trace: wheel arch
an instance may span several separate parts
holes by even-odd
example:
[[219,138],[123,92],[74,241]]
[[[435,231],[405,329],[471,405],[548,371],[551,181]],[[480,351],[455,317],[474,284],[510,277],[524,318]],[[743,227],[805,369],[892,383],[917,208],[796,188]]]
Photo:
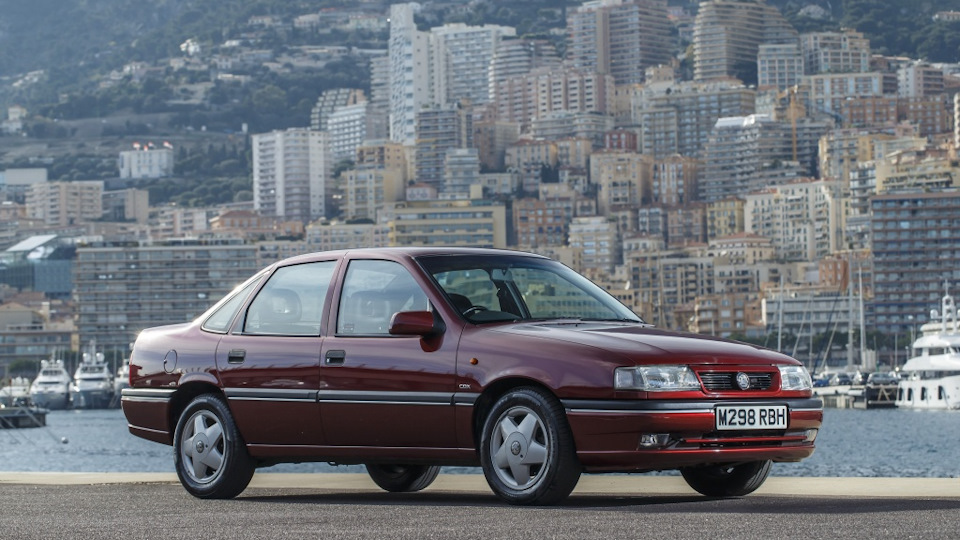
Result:
[[[168,410],[169,416],[168,420],[170,428],[171,438],[175,430],[180,417],[185,408],[198,396],[204,394],[213,394],[223,398],[224,394],[218,386],[206,381],[193,381],[181,385],[174,394],[171,400]],[[229,403],[224,400],[229,409]]]
[[543,391],[559,401],[559,398],[553,390],[539,381],[529,378],[513,376],[495,381],[486,387],[475,402],[472,421],[472,432],[475,450],[479,456],[481,433],[486,418],[494,404],[504,395],[514,389],[524,387],[536,388]]

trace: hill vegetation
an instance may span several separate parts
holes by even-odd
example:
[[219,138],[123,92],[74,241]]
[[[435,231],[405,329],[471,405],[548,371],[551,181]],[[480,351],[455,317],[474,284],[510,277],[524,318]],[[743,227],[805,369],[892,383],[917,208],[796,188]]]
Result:
[[[302,30],[287,24],[273,27],[251,24],[251,16],[271,16],[288,23],[298,16],[344,6],[385,17],[391,0],[359,3],[348,0],[156,0],[147,3],[130,0],[4,0],[0,24],[0,108],[22,104],[32,115],[25,128],[29,139],[41,141],[90,138],[74,124],[90,118],[105,123],[94,132],[111,144],[96,143],[63,156],[48,157],[50,179],[95,179],[115,176],[116,145],[128,145],[130,137],[239,132],[243,123],[251,133],[308,125],[311,108],[322,91],[340,86],[369,89],[370,69],[363,55],[346,55],[311,68],[271,69],[257,64],[230,70],[244,82],[228,82],[216,79],[210,70],[173,69],[165,60],[185,57],[180,46],[189,39],[212,51],[233,39],[281,57],[296,46],[331,45],[377,49],[386,49],[387,32]],[[935,62],[960,62],[960,24],[933,20],[937,11],[960,10],[960,0],[770,0],[800,32],[853,28],[865,33],[877,53],[921,58]],[[226,147],[219,141],[197,143],[184,150],[189,156],[178,156],[177,181],[150,185],[153,203],[174,200],[182,204],[209,204],[225,197],[246,197],[249,190],[249,154],[240,136]],[[565,27],[566,11],[582,3],[574,0],[530,0],[523,2],[491,0],[469,2],[430,2],[417,21],[424,29],[449,22],[513,25],[520,35],[549,35],[563,49],[562,32],[549,32]],[[125,76],[121,70],[135,61],[152,67],[145,77]],[[188,86],[205,85],[201,101],[177,100]],[[28,159],[0,157],[0,168],[31,165]],[[668,0],[695,15],[698,3],[692,0]],[[14,141],[0,136],[0,150]],[[91,154],[92,145],[104,152]],[[218,184],[218,190],[200,186]]]

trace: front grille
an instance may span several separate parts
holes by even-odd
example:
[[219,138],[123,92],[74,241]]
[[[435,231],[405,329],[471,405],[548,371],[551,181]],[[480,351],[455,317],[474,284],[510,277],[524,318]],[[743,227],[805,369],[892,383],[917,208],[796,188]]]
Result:
[[[698,374],[705,389],[710,392],[733,391],[741,391],[736,382],[736,377],[738,372],[702,372]],[[769,390],[772,385],[773,375],[769,373],[757,373],[747,372],[750,380],[750,385],[747,391]]]

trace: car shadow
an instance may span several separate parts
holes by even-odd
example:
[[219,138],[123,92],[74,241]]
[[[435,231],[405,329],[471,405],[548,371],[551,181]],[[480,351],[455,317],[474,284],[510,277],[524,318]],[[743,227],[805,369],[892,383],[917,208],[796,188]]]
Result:
[[[845,497],[787,496],[752,495],[743,497],[719,498],[691,495],[581,495],[573,494],[558,505],[530,507],[537,510],[588,509],[633,510],[641,512],[672,513],[704,512],[719,513],[788,514],[879,514],[918,511],[943,510],[960,510],[960,500],[937,498]],[[439,492],[401,493],[312,493],[299,491],[259,488],[241,495],[237,500],[265,503],[385,506],[485,507],[528,508],[508,505],[492,494]]]

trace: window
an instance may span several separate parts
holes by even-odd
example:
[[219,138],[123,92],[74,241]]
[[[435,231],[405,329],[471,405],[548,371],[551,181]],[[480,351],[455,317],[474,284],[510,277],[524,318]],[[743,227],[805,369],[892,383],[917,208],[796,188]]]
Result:
[[223,333],[227,331],[237,312],[246,299],[259,282],[262,276],[257,276],[244,286],[238,288],[218,307],[216,307],[212,313],[202,325],[202,329],[212,332]]
[[337,322],[337,335],[389,335],[388,327],[393,314],[403,311],[421,311],[430,310],[429,300],[407,269],[398,263],[390,261],[370,260],[358,260],[350,263],[343,284]]
[[278,268],[259,292],[249,307],[244,325],[244,334],[267,335],[319,336],[324,303],[336,264],[333,260]]

